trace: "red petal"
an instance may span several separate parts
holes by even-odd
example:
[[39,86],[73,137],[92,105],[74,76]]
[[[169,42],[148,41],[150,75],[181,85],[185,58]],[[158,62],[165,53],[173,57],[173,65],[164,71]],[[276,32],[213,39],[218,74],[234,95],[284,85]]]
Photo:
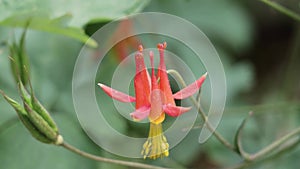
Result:
[[182,107],[176,106],[169,104],[165,104],[167,105],[163,105],[163,109],[165,113],[169,115],[169,116],[176,117],[184,113],[189,111],[190,109],[191,111],[191,107]]
[[135,98],[126,94],[111,88],[103,84],[99,83],[98,84],[106,94],[114,99],[115,99],[122,102],[135,102],[136,100]]
[[143,106],[141,107],[135,111],[131,113],[130,114],[131,117],[136,120],[142,120],[149,116],[150,112],[150,106]]
[[162,43],[164,44],[158,44],[157,47],[159,51],[160,59],[160,63],[158,68],[158,72],[157,75],[160,80],[160,88],[163,92],[163,102],[166,104],[170,104],[175,105],[175,103],[174,98],[173,98],[171,89],[168,77],[166,70],[166,67],[164,59],[164,50],[166,47],[166,42]]
[[155,75],[154,64],[154,58],[153,53],[151,50],[149,53],[150,58],[151,70],[151,91],[158,89],[159,89],[157,79]]
[[205,80],[207,75],[207,73],[206,73],[203,75],[197,80],[193,83],[181,90],[174,94],[173,97],[175,99],[184,99],[191,96],[198,91],[201,86]]
[[142,46],[139,46],[139,51],[135,56],[136,70],[136,74],[134,80],[134,84],[136,100],[136,109],[137,109],[143,106],[151,104],[150,103],[149,99],[150,95],[150,88],[151,84],[150,81],[150,77],[145,66],[144,60],[142,52]]

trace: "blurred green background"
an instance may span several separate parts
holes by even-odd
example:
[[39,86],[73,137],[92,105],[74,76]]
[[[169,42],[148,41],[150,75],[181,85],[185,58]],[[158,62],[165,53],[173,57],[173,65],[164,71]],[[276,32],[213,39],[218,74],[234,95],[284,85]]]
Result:
[[[73,107],[71,86],[73,69],[77,56],[85,40],[103,25],[116,18],[137,12],[149,11],[169,13],[186,19],[201,29],[209,38],[217,50],[224,66],[227,83],[227,99],[225,111],[221,122],[217,130],[233,143],[235,132],[249,111],[253,111],[254,115],[246,124],[243,134],[243,143],[248,152],[253,153],[300,125],[300,30],[299,22],[277,11],[258,0],[226,0],[222,1],[202,0],[120,0],[104,1],[98,0],[76,1],[16,0],[10,1],[0,0],[0,88],[14,98],[19,98],[15,83],[10,71],[8,55],[9,51],[6,44],[18,39],[29,18],[31,22],[26,38],[26,50],[30,59],[32,81],[36,95],[52,114],[64,138],[73,145],[85,151],[106,157],[146,163],[174,168],[199,168],[208,169],[232,167],[240,163],[242,159],[236,154],[227,149],[212,136],[205,144],[198,144],[200,120],[196,123],[194,128],[180,144],[170,151],[170,157],[163,159],[153,160],[129,159],[116,156],[103,150],[92,142],[83,131],[78,121]],[[55,168],[59,169],[72,168],[76,169],[85,168],[127,168],[127,167],[96,162],[79,156],[59,147],[43,144],[33,139],[19,121],[13,109],[1,97],[0,102],[0,160],[1,168],[13,169],[28,168]],[[290,151],[274,159],[252,165],[249,168],[270,168],[275,169],[288,168],[299,169],[300,147],[295,147]],[[113,71],[123,57],[120,52],[113,52],[107,57],[103,68],[107,73],[98,78],[103,82],[111,81]],[[118,116],[111,115],[110,120],[123,133],[142,136],[146,134],[125,119]],[[188,51],[184,50],[178,45],[170,43],[168,48],[186,60],[192,69],[200,66],[187,59]],[[300,15],[300,2],[296,0],[273,0]],[[94,46],[96,42],[90,41],[89,45]],[[134,52],[132,47],[131,49],[125,52]],[[158,42],[154,41],[153,46]]]

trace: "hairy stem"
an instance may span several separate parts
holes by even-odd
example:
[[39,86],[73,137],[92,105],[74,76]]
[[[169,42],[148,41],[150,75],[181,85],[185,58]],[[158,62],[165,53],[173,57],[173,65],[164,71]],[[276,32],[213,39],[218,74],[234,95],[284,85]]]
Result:
[[166,168],[156,166],[139,163],[135,162],[131,162],[119,160],[109,159],[111,158],[106,158],[98,156],[84,152],[76,148],[65,142],[60,145],[61,146],[73,152],[82,156],[96,161],[108,163],[115,164],[132,167],[136,168],[151,169],[164,169]]

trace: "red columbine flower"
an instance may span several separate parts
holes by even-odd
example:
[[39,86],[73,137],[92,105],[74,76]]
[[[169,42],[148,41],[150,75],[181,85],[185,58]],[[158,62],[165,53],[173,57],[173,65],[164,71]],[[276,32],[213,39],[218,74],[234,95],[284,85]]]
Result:
[[157,73],[155,76],[153,52],[150,50],[151,72],[151,79],[145,66],[143,54],[143,48],[140,44],[139,50],[135,56],[136,70],[136,74],[134,78],[135,97],[130,96],[121,92],[115,90],[107,86],[100,83],[98,84],[103,90],[107,94],[114,99],[123,102],[136,102],[135,106],[136,110],[129,115],[135,120],[142,120],[148,117],[150,124],[150,129],[148,138],[143,147],[142,154],[144,158],[148,157],[154,159],[169,155],[169,150],[168,152],[169,145],[165,136],[163,135],[162,124],[165,118],[165,114],[174,117],[176,117],[190,110],[190,107],[180,107],[175,105],[174,99],[184,99],[192,95],[199,90],[205,79],[206,79],[207,73],[206,73],[193,83],[174,94],[172,94],[164,60],[164,50],[166,47],[166,42],[157,46],[160,56],[160,61]]

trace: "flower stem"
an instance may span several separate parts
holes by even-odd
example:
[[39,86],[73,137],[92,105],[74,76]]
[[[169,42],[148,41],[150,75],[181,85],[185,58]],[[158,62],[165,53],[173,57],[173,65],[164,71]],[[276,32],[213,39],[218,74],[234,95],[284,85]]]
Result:
[[214,130],[210,123],[208,122],[208,118],[201,107],[199,103],[197,103],[196,99],[193,97],[191,97],[192,102],[197,109],[197,110],[200,114],[204,120],[207,127],[220,142],[225,146],[231,150],[235,152],[237,152],[237,149],[222,136],[218,131]]
[[227,168],[228,169],[240,169],[255,165],[257,164],[271,160],[275,160],[273,159],[277,158],[287,152],[293,150],[296,146],[300,144],[300,138],[299,138],[295,140],[290,142],[290,143],[285,144],[279,148],[276,152],[271,154],[271,155],[261,159],[255,159],[255,161],[246,161],[246,160],[239,164],[235,166]]
[[275,2],[273,2],[269,0],[259,0],[262,2],[270,6],[280,12],[298,21],[300,21],[300,15],[299,15],[296,13],[281,5]]
[[[199,114],[200,114],[204,121],[207,127],[220,142],[229,149],[237,153],[239,153],[238,152],[235,146],[234,146],[225,139],[220,133],[213,129],[213,128],[209,122],[208,119],[207,115],[204,113],[203,108],[202,108],[200,103],[197,102],[197,100],[201,100],[199,99],[196,100],[192,95],[190,98],[193,104],[196,108]],[[175,70],[171,69],[172,70],[168,70],[167,72],[175,77],[181,84],[181,85],[183,88],[187,86],[181,75]]]
[[294,137],[300,134],[300,127],[299,127],[295,129],[281,138],[275,141],[271,144],[268,146],[264,148],[258,152],[250,156],[251,161],[252,161],[259,158],[263,157],[268,154],[275,150],[276,149],[281,145],[284,143],[285,143]]
[[134,162],[130,162],[126,161],[118,160],[111,159],[98,156],[84,152],[76,148],[65,142],[60,145],[61,146],[75,153],[87,158],[97,161],[108,163],[115,164],[132,167],[136,168],[151,169],[164,169],[166,168],[150,165]]

